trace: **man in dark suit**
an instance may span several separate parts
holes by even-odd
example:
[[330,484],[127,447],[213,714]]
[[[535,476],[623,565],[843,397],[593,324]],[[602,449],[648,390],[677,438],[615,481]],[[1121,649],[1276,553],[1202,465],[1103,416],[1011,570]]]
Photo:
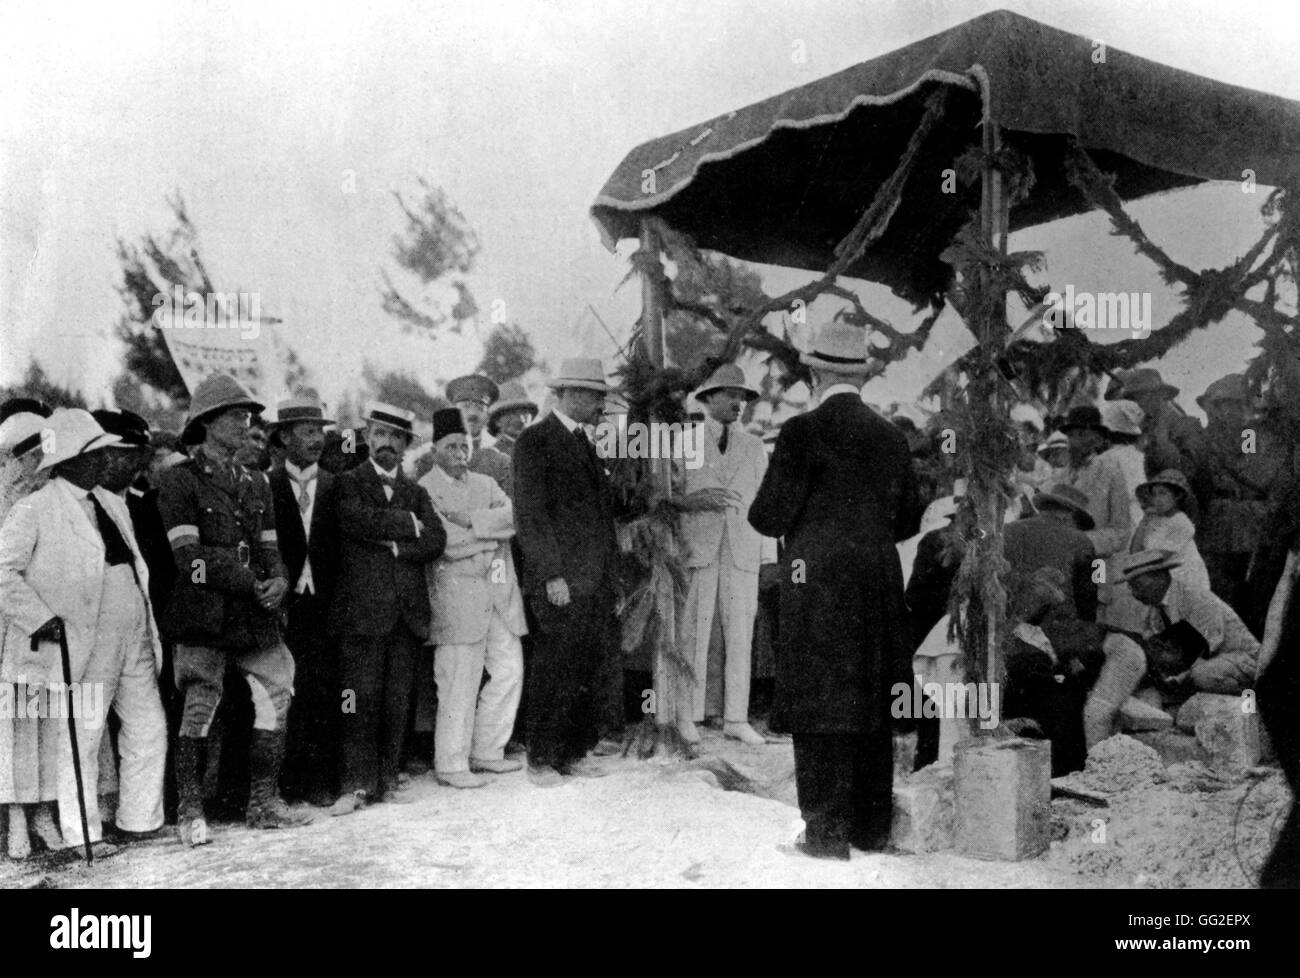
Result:
[[336,797],[340,704],[335,643],[327,628],[338,564],[338,541],[334,502],[334,476],[320,469],[319,461],[324,442],[324,427],[330,423],[315,391],[306,390],[279,402],[275,421],[269,427],[270,445],[283,459],[268,472],[281,554],[290,578],[285,639],[294,657],[296,667],[294,701],[290,714],[283,781],[286,794],[326,806]]
[[779,653],[777,659],[777,708],[794,740],[797,794],[807,833],[797,847],[809,856],[847,860],[851,846],[874,851],[887,845],[892,815],[892,738],[890,724],[890,692],[895,681],[911,682],[911,653],[901,567],[895,544],[915,534],[920,518],[919,494],[905,435],[862,403],[860,389],[869,371],[864,329],[838,319],[821,330],[813,353],[800,357],[812,370],[819,407],[784,423],[767,473],[749,512],[750,523],[764,536],[783,537]]
[[1032,501],[1037,514],[1009,524],[1004,530],[1004,554],[1012,572],[1027,577],[1043,567],[1055,568],[1066,585],[1063,599],[1053,610],[1050,619],[1095,621],[1097,610],[1097,587],[1094,578],[1095,549],[1085,533],[1094,528],[1094,521],[1088,509],[1088,496],[1068,485],[1058,485],[1035,495]]
[[398,767],[411,706],[415,657],[429,633],[430,611],[424,568],[442,554],[447,539],[427,493],[400,472],[401,459],[414,437],[414,413],[382,403],[371,403],[366,414],[369,461],[336,477],[335,508],[340,534],[340,562],[330,629],[340,640],[339,658],[343,733],[339,796],[330,813],[348,815],[369,799],[390,800],[398,787]]
[[614,506],[608,477],[583,426],[601,422],[608,385],[599,359],[567,359],[549,386],[556,390],[556,405],[550,416],[521,432],[513,452],[514,501],[518,539],[524,556],[524,593],[538,625],[528,686],[527,744],[530,776],[536,784],[552,785],[566,775],[596,776],[601,772],[583,757],[597,743],[609,658],[618,649],[614,628],[614,575],[618,551],[614,528]]

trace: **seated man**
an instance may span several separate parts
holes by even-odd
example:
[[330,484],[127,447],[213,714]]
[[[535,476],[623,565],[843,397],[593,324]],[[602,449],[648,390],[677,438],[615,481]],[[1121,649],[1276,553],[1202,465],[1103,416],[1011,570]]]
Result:
[[[1178,558],[1169,551],[1148,550],[1126,555],[1119,560],[1120,582],[1128,584],[1136,610],[1122,626],[1139,641],[1119,635],[1109,636],[1106,663],[1084,710],[1089,747],[1111,734],[1118,710],[1149,673],[1164,684],[1213,693],[1238,694],[1253,685],[1260,645],[1229,605],[1211,592],[1173,579],[1169,571],[1178,566]],[[1188,628],[1204,642],[1204,653]],[[1171,628],[1185,621],[1187,628]],[[1153,645],[1151,638],[1162,639]]]

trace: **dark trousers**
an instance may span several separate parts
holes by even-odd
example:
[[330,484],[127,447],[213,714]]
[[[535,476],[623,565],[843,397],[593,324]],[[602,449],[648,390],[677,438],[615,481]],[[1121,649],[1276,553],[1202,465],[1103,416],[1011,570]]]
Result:
[[[1260,716],[1267,730],[1277,757],[1294,796],[1300,796],[1300,716],[1297,712],[1297,704],[1300,700],[1300,650],[1289,644],[1290,634],[1284,633],[1276,656],[1261,677],[1256,690]],[[1293,801],[1291,810],[1277,837],[1274,847],[1261,872],[1260,886],[1264,888],[1300,888],[1300,804]]]
[[334,641],[325,631],[324,624],[328,619],[328,606],[319,596],[295,598],[289,609],[285,641],[293,655],[296,669],[293,700],[289,715],[286,753],[282,781],[286,794],[299,799],[337,795],[339,730],[342,702],[339,683],[337,653]]
[[869,850],[882,848],[888,841],[892,817],[892,784],[893,772],[892,735],[887,727],[875,733],[793,734],[797,796],[802,817],[806,825],[806,845],[811,851],[847,856],[849,845]]
[[339,672],[342,738],[341,742],[340,789],[344,793],[361,790],[377,794],[396,787],[401,754],[411,707],[415,657],[421,641],[403,622],[384,636],[345,636],[340,643]]
[[528,683],[527,746],[530,764],[560,768],[582,758],[598,741],[610,709],[610,663],[613,611],[612,595],[603,590],[593,595],[573,596],[568,606],[555,607],[542,595],[528,598],[538,625]]

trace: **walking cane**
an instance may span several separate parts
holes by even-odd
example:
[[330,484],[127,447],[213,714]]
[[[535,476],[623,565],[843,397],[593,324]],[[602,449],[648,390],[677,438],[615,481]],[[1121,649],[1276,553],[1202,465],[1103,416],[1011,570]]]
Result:
[[67,706],[67,718],[77,792],[78,804],[86,858],[88,864],[93,864],[93,854],[89,836],[87,812],[76,728],[73,710],[73,701],[70,659],[63,619],[56,618],[61,656]]

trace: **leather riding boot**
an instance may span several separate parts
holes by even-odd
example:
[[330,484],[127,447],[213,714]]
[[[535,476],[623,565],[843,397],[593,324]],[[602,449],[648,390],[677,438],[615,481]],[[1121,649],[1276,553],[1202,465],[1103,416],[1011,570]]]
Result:
[[284,757],[285,735],[284,730],[270,731],[254,729],[252,737],[249,760],[250,778],[250,793],[245,822],[250,828],[269,829],[296,827],[307,823],[310,819],[289,809],[279,796],[279,776]]
[[203,809],[203,783],[199,776],[199,766],[206,756],[207,738],[193,738],[182,736],[177,739],[174,762],[178,797],[177,820],[177,833],[184,844],[193,847],[209,843],[211,840]]

